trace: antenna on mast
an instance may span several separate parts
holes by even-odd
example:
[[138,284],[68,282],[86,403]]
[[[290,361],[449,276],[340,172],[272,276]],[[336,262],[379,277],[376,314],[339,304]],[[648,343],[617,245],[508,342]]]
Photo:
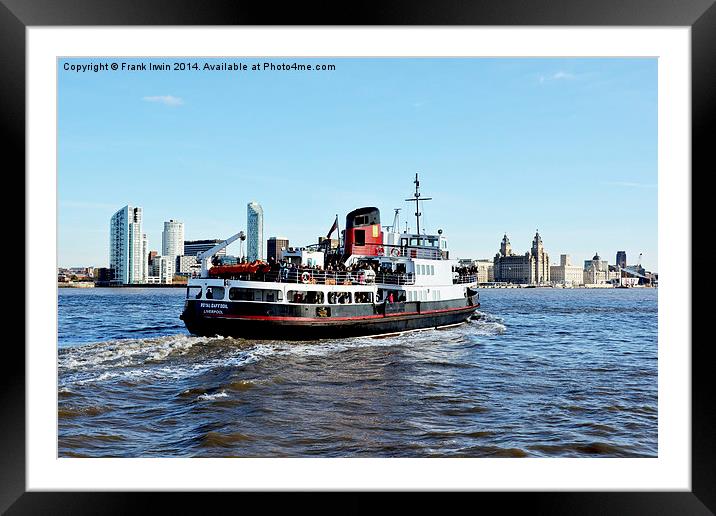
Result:
[[[416,204],[416,210],[415,212],[417,228],[416,234],[420,235],[420,225],[419,220],[421,215],[419,205],[421,195],[419,191],[419,187],[420,183],[419,182],[418,173],[416,173],[414,183],[416,185],[415,188],[414,199],[406,199],[406,201],[413,202],[413,200]],[[422,201],[432,200],[432,198],[423,198]]]

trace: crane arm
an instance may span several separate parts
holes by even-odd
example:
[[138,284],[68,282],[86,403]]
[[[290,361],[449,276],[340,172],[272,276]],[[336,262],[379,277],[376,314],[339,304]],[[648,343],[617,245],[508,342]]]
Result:
[[201,277],[206,278],[208,275],[209,265],[209,261],[213,255],[222,249],[226,247],[232,243],[243,235],[243,231],[240,231],[226,240],[220,243],[208,250],[204,252],[197,255],[197,259],[201,262]]

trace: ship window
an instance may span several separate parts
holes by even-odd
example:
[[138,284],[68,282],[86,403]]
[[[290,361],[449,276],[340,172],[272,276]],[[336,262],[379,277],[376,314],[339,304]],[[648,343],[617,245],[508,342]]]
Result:
[[233,286],[229,291],[229,299],[237,301],[255,301],[259,302],[263,301],[270,302],[274,302],[282,299],[281,292],[277,290],[261,289],[233,288]]
[[287,291],[288,299],[290,303],[308,304],[320,304],[324,302],[324,296],[323,292],[319,291],[305,291],[299,290],[297,291]]
[[354,218],[354,224],[355,226],[359,226],[368,224],[368,216],[366,215],[359,215]]
[[191,298],[198,299],[201,297],[202,290],[201,287],[188,287],[187,290],[187,299]]
[[349,304],[352,300],[352,296],[350,292],[328,292],[328,302],[331,304]]
[[213,287],[207,286],[206,291],[206,299],[224,299],[225,291],[224,287],[216,287],[218,286]]
[[372,303],[373,301],[373,293],[371,292],[356,292],[355,295],[355,303]]
[[360,246],[364,246],[365,244],[365,230],[356,230],[354,231],[355,239],[355,245]]
[[434,270],[434,266],[432,265],[428,266],[430,267],[430,275],[434,275],[435,274]]
[[282,292],[278,290],[264,290],[263,293],[263,300],[267,302],[274,302],[282,300]]

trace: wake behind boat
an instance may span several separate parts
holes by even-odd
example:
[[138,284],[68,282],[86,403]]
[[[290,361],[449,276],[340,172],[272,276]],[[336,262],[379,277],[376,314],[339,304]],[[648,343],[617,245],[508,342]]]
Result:
[[420,232],[420,201],[430,199],[420,199],[419,182],[416,173],[414,198],[409,200],[416,203],[416,233],[400,232],[398,209],[392,226],[382,229],[379,209],[375,207],[360,208],[347,213],[343,244],[332,247],[330,237],[335,225],[321,244],[287,251],[279,263],[258,262],[211,266],[211,258],[242,235],[242,231],[198,256],[202,266],[201,278],[189,279],[184,310],[180,317],[192,334],[295,340],[386,334],[459,324],[473,317],[479,305],[476,276],[458,273],[458,260],[450,259],[447,240],[440,229],[435,236]]

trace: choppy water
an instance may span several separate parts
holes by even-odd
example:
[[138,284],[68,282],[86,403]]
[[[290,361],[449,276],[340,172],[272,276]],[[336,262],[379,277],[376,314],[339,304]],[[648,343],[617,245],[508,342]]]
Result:
[[58,398],[58,456],[165,457],[189,456],[454,457],[602,457],[657,456],[657,293],[656,289],[573,290],[551,289],[481,289],[482,319],[449,329],[421,331],[388,338],[357,338],[297,343],[189,336],[178,317],[183,305],[184,289],[61,289],[59,295]]

